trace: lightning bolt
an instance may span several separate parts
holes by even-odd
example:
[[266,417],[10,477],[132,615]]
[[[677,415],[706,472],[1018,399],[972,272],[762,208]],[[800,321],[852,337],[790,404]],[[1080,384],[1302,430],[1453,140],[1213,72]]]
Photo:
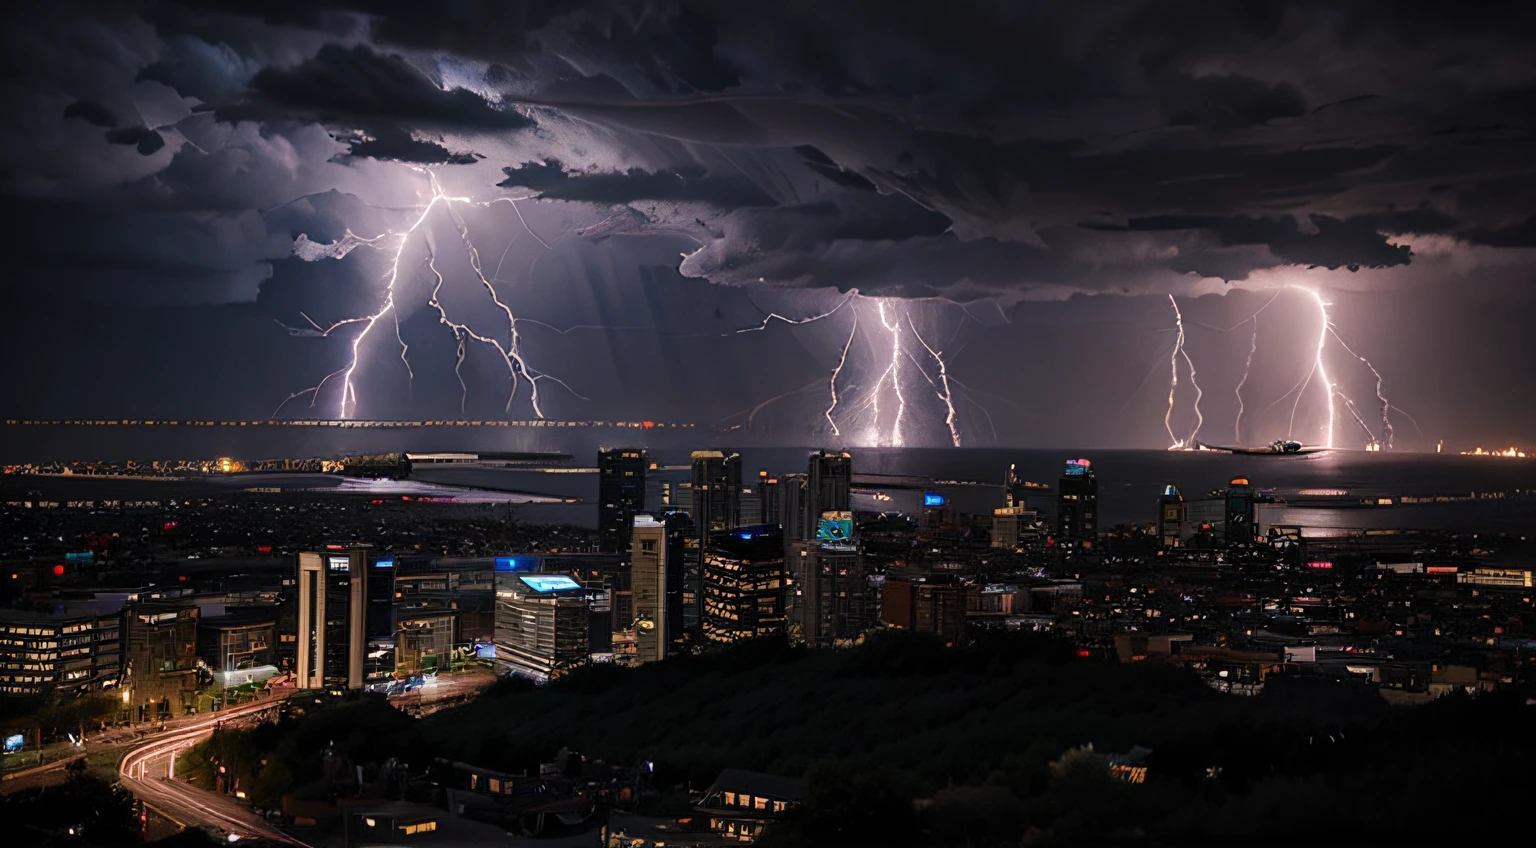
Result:
[[881,323],[892,335],[892,349],[890,365],[875,386],[877,392],[887,375],[891,378],[891,383],[897,402],[897,409],[891,433],[891,445],[897,447],[903,446],[901,427],[902,420],[905,413],[905,400],[901,392],[900,381],[899,362],[902,354],[900,340],[900,323],[891,323],[887,315],[887,299],[882,298],[878,302],[878,310]]
[[[480,257],[463,217],[453,208],[453,204],[469,204],[486,207],[498,202],[508,203],[529,235],[547,250],[550,246],[530,229],[513,197],[481,202],[445,194],[432,169],[412,168],[426,176],[431,197],[408,228],[365,238],[349,231],[334,244],[319,244],[302,235],[296,240],[294,254],[309,261],[325,258],[341,258],[360,246],[384,249],[380,244],[392,239],[393,249],[385,275],[384,302],[374,313],[341,320],[323,328],[305,314],[300,314],[322,338],[342,327],[362,323],[363,329],[352,339],[348,364],[324,377],[316,386],[292,394],[274,410],[273,418],[291,401],[310,394],[312,409],[327,383],[340,376],[342,385],[337,415],[341,420],[356,414],[357,392],[354,379],[359,363],[361,347],[379,321],[391,315],[408,381],[415,381],[408,355],[409,347],[402,335],[395,299],[401,260],[410,238],[426,221],[441,201],[464,247],[472,269],[494,305],[507,317],[508,337],[505,345],[497,338],[477,333],[465,323],[453,320],[439,299],[445,280],[435,266],[435,253],[429,249],[427,265],[437,279],[428,305],[438,312],[440,322],[450,329],[457,343],[455,374],[461,385],[461,416],[467,401],[467,387],[461,374],[468,339],[493,347],[507,367],[511,384],[504,410],[510,412],[522,376],[527,378],[530,386],[530,403],[536,417],[544,418],[539,392],[540,381],[551,380],[580,398],[562,379],[531,369],[521,351],[517,317],[483,273]],[[301,328],[286,327],[295,334],[308,331]]]
[[[1194,365],[1184,348],[1186,338],[1182,314],[1174,297],[1171,293],[1168,298],[1175,313],[1177,334],[1175,343],[1170,354],[1170,385],[1167,411],[1165,415],[1165,426],[1172,442],[1173,449],[1192,446],[1200,428],[1203,424],[1203,416],[1199,406],[1204,393],[1198,384]],[[1189,380],[1196,392],[1194,411],[1196,418],[1195,426],[1188,439],[1180,440],[1174,434],[1171,424],[1171,420],[1174,409],[1178,382],[1178,362],[1181,357],[1189,368]]]
[[1336,413],[1334,400],[1335,388],[1328,376],[1323,355],[1331,324],[1326,302],[1316,290],[1296,285],[1291,286],[1310,295],[1317,305],[1320,317],[1320,330],[1313,364],[1302,382],[1293,407],[1288,428],[1288,439],[1294,428],[1294,420],[1301,398],[1314,375],[1321,379],[1325,387],[1328,416],[1325,445],[1329,448],[1334,447],[1334,436]]
[[1339,334],[1330,322],[1330,332],[1338,343],[1349,353],[1365,365],[1375,377],[1375,393],[1381,407],[1382,439],[1385,449],[1392,450],[1394,438],[1394,431],[1390,419],[1390,411],[1394,408],[1384,394],[1384,382],[1381,374],[1369,360],[1352,349]]
[[791,318],[772,312],[768,312],[760,324],[740,329],[734,331],[735,334],[763,331],[775,320],[792,325],[803,325],[824,319],[832,316],[859,295],[857,289],[852,289],[833,308],[825,312],[803,318]]
[[[944,358],[924,340],[912,321],[910,313],[906,313],[907,321],[913,335],[939,366],[939,385],[935,393],[945,406],[947,412],[946,423],[951,435],[953,447],[961,447],[961,439],[956,422],[956,413],[946,365]],[[926,373],[919,369],[926,379]]]
[[837,381],[846,363],[848,354],[857,332],[858,326],[858,313],[854,310],[852,326],[847,340],[843,346],[837,366],[833,369],[829,381],[829,389],[831,401],[824,414],[835,436],[841,436],[841,433],[834,420],[832,414],[838,403]]
[[1249,378],[1253,361],[1257,351],[1258,327],[1257,319],[1259,314],[1277,299],[1279,295],[1278,290],[1265,304],[1252,314],[1248,320],[1252,322],[1252,330],[1251,347],[1246,359],[1243,373],[1241,378],[1234,390],[1238,404],[1238,409],[1234,427],[1234,444],[1241,444],[1241,423],[1245,408],[1242,390]]

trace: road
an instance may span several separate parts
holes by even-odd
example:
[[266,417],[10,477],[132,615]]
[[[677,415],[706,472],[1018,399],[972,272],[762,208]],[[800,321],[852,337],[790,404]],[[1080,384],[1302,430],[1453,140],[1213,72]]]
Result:
[[274,697],[229,708],[192,723],[154,735],[135,746],[119,762],[119,779],[123,786],[156,811],[186,827],[212,827],[224,833],[246,838],[259,837],[303,848],[309,847],[277,829],[233,799],[223,795],[202,790],[172,777],[176,755],[209,737],[219,724],[274,708],[282,702],[280,698]]

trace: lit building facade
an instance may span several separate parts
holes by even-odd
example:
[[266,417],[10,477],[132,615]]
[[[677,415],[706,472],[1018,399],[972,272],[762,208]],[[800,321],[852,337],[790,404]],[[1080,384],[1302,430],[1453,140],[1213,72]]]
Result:
[[890,625],[918,632],[932,633],[940,637],[949,646],[959,646],[965,642],[966,593],[967,588],[952,575],[933,574],[916,581],[888,581],[883,589],[882,620]]
[[1012,550],[1022,545],[1033,543],[1038,539],[1040,523],[1039,514],[1032,510],[1019,505],[994,509],[991,524],[990,546],[997,549]]
[[606,552],[622,552],[628,549],[630,531],[634,516],[646,509],[648,458],[646,452],[637,448],[601,449],[598,454],[599,485],[598,514],[599,550]]
[[1097,536],[1098,522],[1098,511],[1097,504],[1098,490],[1096,477],[1089,461],[1085,459],[1075,459],[1066,461],[1065,471],[1059,482],[1057,504],[1057,523],[1060,540],[1067,547],[1092,547]]
[[1166,486],[1159,500],[1157,525],[1160,546],[1166,550],[1182,546],[1183,530],[1186,514],[1184,499],[1177,488],[1171,484]]
[[703,593],[703,635],[709,641],[723,643],[781,634],[785,631],[785,547],[781,530],[776,526],[760,525],[736,528],[713,537],[705,555]]
[[50,613],[14,610],[0,610],[0,695],[70,695],[117,686],[122,677],[122,616],[119,610],[72,609],[65,607]]
[[851,508],[852,470],[852,455],[845,451],[827,451],[823,450],[809,455],[806,482],[806,496],[804,505],[807,534],[804,538],[810,538],[814,533],[822,514],[826,512],[848,512]]
[[301,688],[319,689],[324,688],[360,689],[364,684],[367,631],[369,551],[363,547],[345,550],[300,553],[298,559],[298,606],[297,685]]
[[[681,512],[658,516],[643,514],[635,516],[631,539],[631,585],[636,649],[633,661],[643,663],[664,659],[683,633],[684,573],[688,555],[687,541],[690,525],[689,517]],[[615,630],[626,629],[627,623],[616,619]]]
[[124,684],[131,693],[124,704],[138,711],[140,721],[183,714],[195,706],[198,683],[197,677],[199,609],[190,599],[138,602],[125,612],[126,647],[124,669]]
[[586,592],[582,585],[567,575],[529,573],[503,568],[499,562],[496,577],[496,666],[503,675],[525,677],[540,682],[547,682],[589,662],[591,621]]
[[841,641],[854,639],[876,623],[875,600],[868,581],[862,553],[853,545],[826,545],[816,541],[795,540],[789,543],[788,571],[792,581],[787,594],[792,637],[810,647],[827,647]]
[[278,664],[276,645],[277,611],[250,610],[229,613],[225,615],[202,618],[198,621],[198,653],[207,667],[216,671],[232,671]]
[[457,617],[451,610],[404,615],[399,619],[394,640],[393,670],[397,673],[412,674],[437,671],[445,668],[451,660],[457,637]]
[[740,455],[732,451],[695,451],[691,456],[692,470],[692,516],[697,544],[695,549],[696,557],[685,576],[686,589],[695,606],[687,614],[694,625],[702,623],[704,616],[704,558],[713,536],[740,525],[740,498],[742,486],[742,469]]

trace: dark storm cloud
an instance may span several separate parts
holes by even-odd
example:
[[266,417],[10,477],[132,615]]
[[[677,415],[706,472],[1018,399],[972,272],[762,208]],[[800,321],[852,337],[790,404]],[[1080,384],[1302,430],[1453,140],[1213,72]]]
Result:
[[407,132],[386,130],[375,136],[360,139],[350,142],[348,155],[382,160],[408,162],[422,164],[472,164],[480,158],[469,152],[453,153],[444,146],[435,142],[414,138]]
[[76,100],[64,109],[63,118],[79,118],[97,126],[110,128],[115,127],[118,121],[115,115],[103,105],[89,100]]
[[[1375,221],[1354,219],[1343,221],[1322,215],[1308,216],[1314,232],[1306,233],[1294,218],[1273,218],[1193,216],[1168,215],[1133,219],[1122,229],[1151,232],[1193,230],[1210,231],[1223,246],[1266,245],[1276,257],[1285,263],[1330,268],[1387,267],[1409,263],[1411,252],[1409,246],[1390,244],[1379,231]],[[1190,265],[1189,270],[1208,276],[1221,276],[1210,269]],[[1114,229],[1096,225],[1084,225],[1091,229]]]
[[113,144],[135,146],[139,153],[146,156],[154,154],[165,146],[165,140],[159,133],[146,127],[140,126],[108,130],[105,134],[107,141]]
[[378,53],[365,46],[326,45],[312,58],[293,69],[265,68],[252,77],[248,102],[219,109],[221,117],[236,120],[316,120],[327,123],[382,124],[390,122],[415,123],[423,126],[510,130],[532,127],[532,120],[511,108],[499,108],[474,92],[461,88],[442,90],[401,56]]
[[605,204],[627,203],[635,200],[696,201],[724,209],[773,205],[773,198],[749,181],[721,179],[696,166],[680,166],[672,170],[651,172],[635,167],[621,173],[572,173],[558,160],[552,159],[542,163],[527,163],[517,168],[504,168],[505,178],[498,186],[535,189],[545,199],[575,201]]

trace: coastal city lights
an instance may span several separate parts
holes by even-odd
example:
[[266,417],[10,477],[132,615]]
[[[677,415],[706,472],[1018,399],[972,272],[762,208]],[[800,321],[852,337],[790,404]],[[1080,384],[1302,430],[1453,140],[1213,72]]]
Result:
[[0,819],[8,848],[534,848],[1048,848],[1210,845],[1495,845],[1526,834],[1536,729],[1536,379],[1525,354],[1536,318],[1536,4],[991,0],[873,3],[664,0],[235,3],[65,1],[6,5],[0,181],[9,271],[0,288]]

